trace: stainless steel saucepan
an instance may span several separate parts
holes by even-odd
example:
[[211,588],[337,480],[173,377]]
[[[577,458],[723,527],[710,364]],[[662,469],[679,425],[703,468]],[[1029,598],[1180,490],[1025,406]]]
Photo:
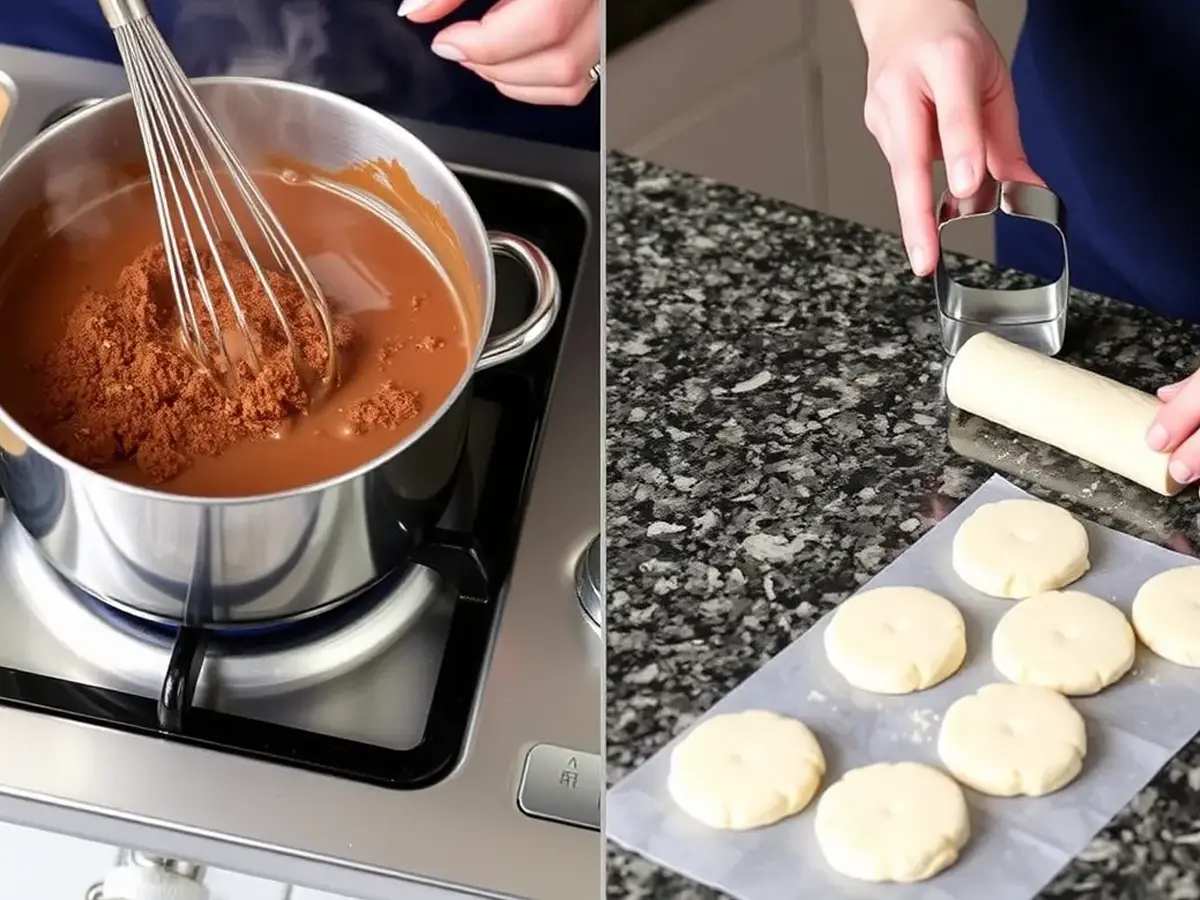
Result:
[[[463,186],[436,155],[401,125],[351,100],[311,87],[251,78],[209,78],[196,81],[199,96],[245,161],[281,154],[320,171],[337,171],[355,163],[384,159],[401,164],[419,194],[439,207],[457,241],[424,240],[426,250],[447,272],[478,335],[456,389],[422,428],[384,455],[336,479],[278,494],[228,500],[186,497],[127,485],[71,462],[44,445],[0,407],[0,482],[8,505],[53,567],[70,583],[118,607],[157,620],[218,627],[301,617],[355,595],[401,564],[445,510],[463,455],[473,374],[523,354],[546,335],[558,314],[561,298],[557,275],[541,250],[517,236],[488,233]],[[0,247],[12,234],[23,213],[52,202],[60,221],[102,196],[106,171],[144,158],[131,98],[125,94],[78,111],[38,136],[0,172]],[[494,256],[499,252],[516,258],[528,269],[537,289],[536,305],[523,324],[504,334],[489,335],[495,300]],[[0,303],[21,303],[22,297],[0,294]],[[423,240],[419,227],[409,236]]]

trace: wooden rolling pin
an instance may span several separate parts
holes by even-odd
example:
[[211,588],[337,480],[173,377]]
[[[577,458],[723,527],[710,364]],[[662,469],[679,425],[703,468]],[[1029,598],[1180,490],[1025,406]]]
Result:
[[950,364],[946,385],[947,398],[954,406],[1058,448],[1166,496],[1174,496],[1182,488],[1167,472],[1169,454],[1152,451],[1144,439],[1161,403],[1152,396],[1112,380],[1017,345],[986,332],[970,337]]

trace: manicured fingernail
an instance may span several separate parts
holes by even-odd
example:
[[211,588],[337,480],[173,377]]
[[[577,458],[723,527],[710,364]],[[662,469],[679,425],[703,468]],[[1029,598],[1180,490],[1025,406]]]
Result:
[[1149,430],[1146,436],[1146,442],[1151,449],[1157,451],[1161,451],[1165,449],[1169,440],[1169,436],[1165,428],[1160,424],[1154,424]]
[[1172,396],[1180,392],[1187,380],[1185,380],[1163,386],[1156,391],[1156,393],[1159,397]]
[[1187,465],[1178,460],[1174,460],[1168,465],[1168,470],[1172,478],[1180,485],[1186,485],[1191,483],[1196,478]]
[[406,17],[421,10],[430,4],[433,0],[403,0],[397,11],[398,17]]
[[961,159],[954,164],[951,171],[951,185],[955,194],[961,196],[965,194],[971,190],[974,182],[974,166],[969,160]]
[[465,55],[454,46],[442,43],[436,43],[432,45],[431,49],[434,54],[449,61],[460,62],[465,59]]
[[928,267],[927,262],[928,257],[923,247],[917,246],[910,249],[909,254],[910,264],[914,272],[919,275],[925,275]]

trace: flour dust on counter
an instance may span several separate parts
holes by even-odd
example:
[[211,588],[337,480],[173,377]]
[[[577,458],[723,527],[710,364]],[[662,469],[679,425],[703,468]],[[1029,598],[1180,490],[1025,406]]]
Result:
[[[942,386],[944,371],[932,287],[910,276],[898,237],[613,153],[607,161],[607,462],[607,759],[609,784],[620,782],[883,569],[999,470],[1031,495],[1063,507],[1080,518],[1192,554],[1200,544],[1194,505],[1163,497],[1055,449],[946,408]],[[1200,743],[1182,736],[1151,783],[1131,778],[1085,848],[1060,856],[1052,878],[1026,894],[1042,899],[1136,900],[1200,896]],[[1075,292],[1063,360],[1144,392],[1182,377],[1200,330],[1103,298]],[[723,900],[730,895],[609,842],[609,898]],[[871,698],[870,703],[911,702],[891,749],[932,760],[945,708],[924,693],[904,698]],[[947,261],[957,280],[1003,288],[1031,286],[1028,277],[956,255]],[[862,711],[827,687],[794,699],[832,719]],[[968,623],[966,668],[931,691],[952,685],[988,654],[986,637]],[[1127,678],[1082,705],[1100,703],[1149,679],[1141,654]],[[1098,761],[1129,748],[1099,744],[1089,751]],[[1147,723],[1169,715],[1152,704],[1139,709]],[[836,742],[829,752],[832,781],[841,771]],[[1088,781],[1089,760],[1068,793]],[[1016,798],[1017,806],[1050,801]]]

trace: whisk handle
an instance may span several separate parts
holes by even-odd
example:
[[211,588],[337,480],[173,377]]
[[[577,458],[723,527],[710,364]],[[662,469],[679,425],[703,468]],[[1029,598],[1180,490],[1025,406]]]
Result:
[[114,30],[150,16],[149,10],[144,0],[97,0],[109,27]]

